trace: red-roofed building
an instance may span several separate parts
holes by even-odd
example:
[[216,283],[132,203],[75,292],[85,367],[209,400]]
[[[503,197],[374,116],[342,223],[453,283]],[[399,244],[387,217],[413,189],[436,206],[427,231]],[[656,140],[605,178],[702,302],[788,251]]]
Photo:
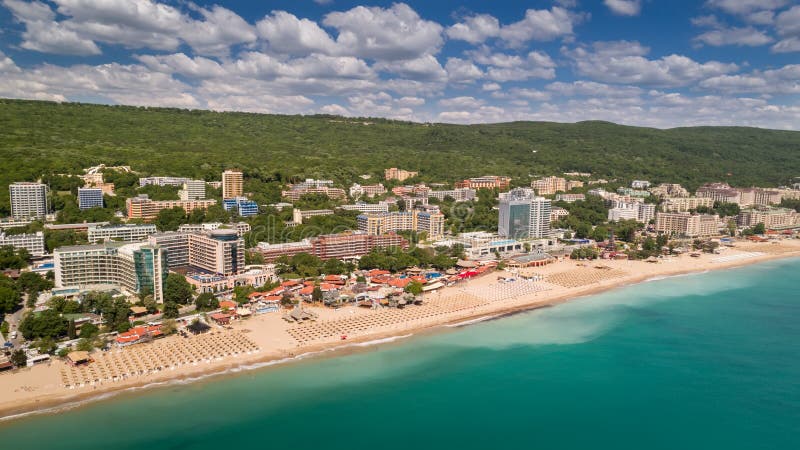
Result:
[[403,288],[403,289],[411,283],[411,278],[395,278],[390,280],[389,280],[388,284],[393,287],[399,288]]
[[158,337],[163,335],[160,325],[156,325],[152,326],[140,326],[134,327],[123,333],[119,333],[115,340],[116,340],[117,345],[122,346],[131,345],[146,339]]
[[314,288],[313,284],[312,286],[306,286],[299,290],[299,294],[302,295],[308,295],[308,296],[312,295]]
[[222,310],[235,310],[238,306],[237,302],[228,300],[224,300],[219,302],[219,305]]
[[221,313],[210,314],[209,316],[213,321],[220,325],[229,325],[233,318],[233,314]]

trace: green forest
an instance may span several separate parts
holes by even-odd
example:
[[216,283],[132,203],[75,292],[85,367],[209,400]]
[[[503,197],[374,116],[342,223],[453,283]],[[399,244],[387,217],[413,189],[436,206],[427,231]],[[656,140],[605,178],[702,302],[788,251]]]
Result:
[[[800,132],[734,127],[701,127],[664,130],[625,126],[596,121],[571,124],[524,122],[478,125],[424,124],[378,119],[360,119],[331,116],[295,116],[30,101],[0,99],[0,186],[15,181],[35,180],[53,173],[81,173],[81,169],[99,164],[128,165],[143,175],[188,176],[217,181],[223,168],[239,167],[251,183],[261,183],[277,192],[277,184],[308,177],[332,179],[344,187],[366,173],[378,177],[385,168],[393,166],[421,172],[417,181],[452,182],[467,177],[492,174],[513,176],[515,185],[526,185],[533,177],[571,171],[591,172],[598,177],[623,180],[639,178],[659,182],[678,182],[691,189],[707,181],[726,181],[737,186],[785,184],[800,175]],[[0,217],[9,213],[7,189],[0,189]]]

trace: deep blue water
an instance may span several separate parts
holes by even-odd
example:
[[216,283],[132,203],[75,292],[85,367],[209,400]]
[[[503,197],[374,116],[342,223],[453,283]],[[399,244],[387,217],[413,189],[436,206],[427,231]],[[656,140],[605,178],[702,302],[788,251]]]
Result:
[[278,449],[548,449],[798,449],[800,440],[800,260],[765,263],[740,269],[653,281],[553,307],[365,349],[346,356],[321,358],[189,384],[137,392],[61,413],[0,423],[0,442],[8,449]]

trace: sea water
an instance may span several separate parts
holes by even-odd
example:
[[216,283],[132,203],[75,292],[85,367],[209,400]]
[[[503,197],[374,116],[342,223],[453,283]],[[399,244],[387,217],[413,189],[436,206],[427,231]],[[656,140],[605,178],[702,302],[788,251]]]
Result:
[[128,393],[74,409],[0,422],[0,443],[6,449],[349,449],[662,449],[799,449],[800,437],[800,260],[785,260],[724,271],[676,277],[634,285],[552,307],[405,338],[389,344],[358,348],[351,354],[317,358],[188,383]]

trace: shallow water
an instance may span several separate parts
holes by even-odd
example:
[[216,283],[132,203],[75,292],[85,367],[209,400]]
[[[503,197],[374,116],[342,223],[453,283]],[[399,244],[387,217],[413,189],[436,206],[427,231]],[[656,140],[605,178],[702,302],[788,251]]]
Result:
[[8,449],[216,449],[222,447],[316,449],[524,448],[705,449],[800,449],[800,292],[797,287],[800,259],[765,263],[744,268],[653,281],[543,309],[410,338],[333,358],[318,358],[262,370],[133,393],[53,415],[35,416],[0,424],[0,442]]

